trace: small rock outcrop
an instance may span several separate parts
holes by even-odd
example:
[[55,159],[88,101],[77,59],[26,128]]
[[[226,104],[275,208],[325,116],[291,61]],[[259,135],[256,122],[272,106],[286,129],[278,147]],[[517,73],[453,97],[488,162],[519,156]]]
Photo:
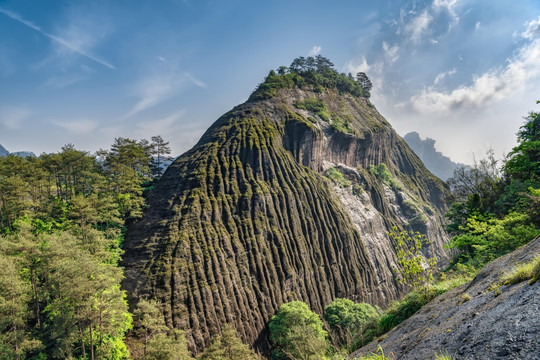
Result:
[[270,97],[254,97],[225,114],[210,127],[195,147],[175,160],[155,187],[143,218],[128,229],[124,247],[125,287],[132,305],[141,297],[154,297],[163,303],[164,315],[169,326],[184,329],[191,349],[196,353],[201,350],[225,323],[233,324],[244,341],[264,348],[266,324],[284,302],[301,299],[319,314],[334,297],[345,297],[383,306],[406,291],[395,279],[392,269],[396,264],[396,256],[387,233],[393,226],[424,232],[433,243],[425,248],[426,254],[445,260],[447,255],[443,247],[448,238],[441,229],[448,191],[447,185],[431,174],[368,100],[330,89],[291,86],[276,90]]
[[394,354],[395,358],[403,360],[414,359],[432,359],[436,353],[453,355],[457,359],[521,359],[540,360],[540,280],[530,286],[528,280],[517,284],[498,286],[502,275],[518,264],[528,262],[540,253],[540,237],[521,248],[489,264],[471,281],[436,298],[417,313],[380,339],[374,341],[353,354],[350,358],[375,352],[380,346],[386,354]]

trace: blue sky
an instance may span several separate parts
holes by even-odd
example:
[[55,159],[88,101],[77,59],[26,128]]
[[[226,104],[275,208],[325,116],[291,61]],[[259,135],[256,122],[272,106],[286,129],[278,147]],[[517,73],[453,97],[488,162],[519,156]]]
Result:
[[154,0],[78,1],[0,0],[0,143],[11,151],[56,152],[64,144],[73,143],[77,148],[90,151],[109,147],[115,137],[146,138],[159,134],[169,141],[175,156],[187,151],[220,115],[244,101],[270,70],[289,64],[296,57],[319,53],[331,59],[338,70],[345,72],[365,71],[374,83],[372,102],[402,136],[411,130],[436,140],[436,147],[457,161],[472,162],[473,154],[479,159],[490,146],[501,156],[516,144],[516,132],[529,111],[540,111],[536,101],[540,96],[540,0],[514,0],[344,1]]

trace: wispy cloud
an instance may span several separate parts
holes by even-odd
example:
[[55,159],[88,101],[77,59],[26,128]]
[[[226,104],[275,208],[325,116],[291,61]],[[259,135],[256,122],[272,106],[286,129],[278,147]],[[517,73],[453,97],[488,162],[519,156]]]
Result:
[[77,119],[79,120],[57,121],[52,121],[53,124],[70,132],[74,134],[85,134],[93,131],[99,126],[98,122],[92,120],[84,119]]
[[308,56],[315,56],[320,54],[322,50],[322,47],[320,46],[313,46],[310,51],[309,50]]
[[410,103],[414,109],[422,113],[443,113],[453,110],[477,108],[482,108],[495,101],[511,97],[524,92],[528,87],[537,84],[540,73],[540,39],[535,39],[518,50],[515,56],[508,61],[506,66],[491,69],[480,76],[474,77],[470,85],[463,85],[449,92],[436,90],[434,86],[428,87],[410,99]]
[[209,86],[201,80],[195,77],[188,73],[185,73],[185,76],[194,84],[199,87],[203,88],[207,88]]
[[460,19],[457,12],[457,8],[459,4],[460,0],[434,0],[432,4],[432,9],[436,12],[446,11],[450,16],[451,17],[451,21],[450,26],[452,26],[458,23]]
[[6,128],[10,130],[14,130],[22,128],[23,122],[32,114],[29,110],[25,108],[9,106],[2,106],[0,109],[0,123]]
[[186,81],[187,76],[180,76],[179,74],[172,72],[164,72],[166,73],[161,73],[150,75],[140,80],[135,86],[135,96],[139,99],[129,112],[122,117],[127,118],[132,116],[145,110],[153,107],[175,95]]
[[399,56],[398,51],[399,53],[399,47],[397,44],[393,46],[389,46],[387,42],[383,41],[382,46],[384,53],[385,56],[390,63],[393,63],[398,60]]
[[419,43],[422,39],[425,33],[426,33],[433,18],[426,9],[421,14],[414,18],[411,22],[406,25],[404,30],[410,36],[410,40],[415,43]]
[[74,76],[62,76],[52,77],[45,81],[42,86],[44,87],[59,88],[64,88],[72,85],[85,79],[83,78],[85,77],[76,75]]
[[524,25],[526,25],[526,29],[521,35],[523,38],[531,40],[536,37],[540,37],[540,15],[537,20],[532,20],[529,22]]
[[26,20],[16,13],[12,11],[7,10],[0,7],[0,12],[14,20],[38,32],[49,39],[71,51],[76,53],[102,65],[111,69],[115,69],[115,66],[108,62],[91,53],[81,46],[81,43],[51,34],[45,31],[40,27],[30,21]]
[[169,134],[172,132],[173,128],[184,115],[186,113],[182,110],[181,110],[162,118],[142,121],[137,124],[137,128],[141,130],[142,134],[139,136],[149,136],[159,134]]
[[448,71],[440,73],[436,76],[434,81],[433,83],[434,85],[438,85],[444,81],[447,77],[454,75],[457,71],[456,69],[453,69]]

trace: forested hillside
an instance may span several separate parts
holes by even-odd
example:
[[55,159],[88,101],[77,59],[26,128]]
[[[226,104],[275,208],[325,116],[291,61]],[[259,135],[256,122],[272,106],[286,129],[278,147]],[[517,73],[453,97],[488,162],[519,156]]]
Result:
[[132,316],[128,311],[125,294],[119,287],[124,273],[118,265],[122,252],[123,235],[128,224],[140,216],[145,203],[144,194],[161,174],[162,164],[170,151],[160,136],[152,138],[152,142],[117,138],[110,149],[91,154],[77,149],[72,145],[66,145],[57,153],[25,158],[11,155],[0,158],[0,262],[2,269],[0,276],[0,359],[47,358],[124,358],[129,355],[123,341],[126,334],[132,327]]

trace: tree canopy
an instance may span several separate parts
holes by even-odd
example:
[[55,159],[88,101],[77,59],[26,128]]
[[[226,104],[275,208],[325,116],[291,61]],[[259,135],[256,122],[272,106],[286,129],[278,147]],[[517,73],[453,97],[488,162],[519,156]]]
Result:
[[325,89],[336,89],[341,93],[347,93],[357,97],[363,97],[370,98],[371,82],[365,73],[358,73],[363,75],[356,79],[350,74],[339,73],[334,67],[334,64],[328,59],[320,55],[313,57],[300,57],[293,60],[289,67],[282,66],[277,69],[277,73],[272,69],[264,82],[260,84],[250,97],[251,100],[255,100],[268,99],[275,95],[278,89],[289,88],[296,86],[303,88],[309,87],[317,92],[321,92]]

